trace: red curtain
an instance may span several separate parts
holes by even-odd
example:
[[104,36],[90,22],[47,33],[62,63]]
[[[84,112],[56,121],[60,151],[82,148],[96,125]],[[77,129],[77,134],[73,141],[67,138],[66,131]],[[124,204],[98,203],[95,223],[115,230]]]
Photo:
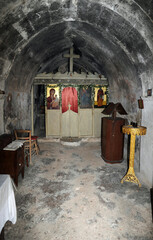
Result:
[[62,94],[62,113],[66,112],[69,108],[68,106],[69,104],[71,105],[70,110],[74,111],[74,112],[78,113],[78,101],[77,90],[75,88],[71,87],[67,87],[63,89]]

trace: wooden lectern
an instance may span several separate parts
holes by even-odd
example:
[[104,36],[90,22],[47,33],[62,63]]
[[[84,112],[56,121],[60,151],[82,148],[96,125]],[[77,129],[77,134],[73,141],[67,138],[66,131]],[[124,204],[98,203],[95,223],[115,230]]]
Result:
[[124,136],[122,132],[122,126],[125,125],[125,120],[124,118],[116,117],[117,112],[122,115],[126,115],[127,114],[120,102],[115,104],[114,103],[110,103],[105,109],[102,113],[108,115],[112,114],[112,116],[110,117],[103,117],[101,123],[101,155],[105,162],[113,164],[114,163],[119,163],[123,161],[123,154],[124,140]]

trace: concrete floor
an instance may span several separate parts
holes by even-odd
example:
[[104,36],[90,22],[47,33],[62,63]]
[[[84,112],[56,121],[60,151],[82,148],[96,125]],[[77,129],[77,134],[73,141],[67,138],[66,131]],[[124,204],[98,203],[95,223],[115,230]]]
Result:
[[[19,178],[19,183],[18,190],[15,194],[17,207],[18,219],[16,224],[7,223],[5,229],[5,240],[31,240],[35,239],[40,240],[125,240],[153,240],[153,227],[151,215],[150,195],[149,191],[141,181],[142,187],[140,188],[135,184],[126,182],[121,185],[120,180],[125,175],[127,168],[127,164],[125,160],[120,164],[111,165],[104,162],[101,158],[101,154],[100,143],[83,143],[78,147],[72,147],[64,146],[59,143],[46,143],[40,143],[40,155],[33,158],[33,165],[28,168],[25,166],[25,179]],[[137,177],[141,180],[141,178],[137,172]]]

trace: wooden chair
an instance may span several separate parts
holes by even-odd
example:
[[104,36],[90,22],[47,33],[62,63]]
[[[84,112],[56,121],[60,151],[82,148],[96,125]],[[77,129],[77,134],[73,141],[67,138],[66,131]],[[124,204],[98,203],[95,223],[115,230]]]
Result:
[[17,129],[15,130],[14,131],[16,140],[20,140],[24,141],[24,147],[25,151],[27,150],[29,155],[30,163],[31,164],[32,164],[32,160],[31,159],[32,153],[36,153],[38,155],[39,148],[37,142],[37,136],[31,136],[31,130],[27,130]]

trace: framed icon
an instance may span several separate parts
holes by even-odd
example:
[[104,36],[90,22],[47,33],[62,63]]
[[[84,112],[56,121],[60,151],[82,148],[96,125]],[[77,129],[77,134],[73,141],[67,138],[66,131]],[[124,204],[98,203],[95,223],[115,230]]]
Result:
[[89,86],[82,86],[80,89],[80,108],[92,108],[92,98],[91,100],[92,88]]
[[94,107],[97,108],[101,108],[106,107],[108,103],[107,102],[107,87],[105,86],[101,86],[103,87],[95,87],[94,91],[95,89],[94,103]]
[[54,86],[50,85],[51,86],[47,86],[46,93],[46,100],[47,110],[54,109],[58,109],[60,108],[59,101],[59,87]]
[[152,96],[152,89],[148,89],[147,92],[147,96]]

